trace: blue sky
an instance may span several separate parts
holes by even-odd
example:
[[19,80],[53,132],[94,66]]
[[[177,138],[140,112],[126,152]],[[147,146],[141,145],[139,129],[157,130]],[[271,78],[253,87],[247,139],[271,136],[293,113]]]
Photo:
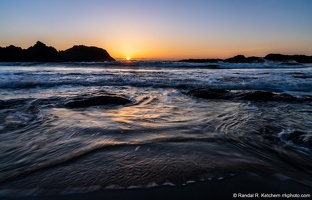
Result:
[[69,48],[74,45],[81,44],[105,48],[114,58],[122,58],[126,57],[170,59],[185,58],[229,57],[238,54],[262,56],[268,53],[275,52],[289,54],[307,54],[312,55],[312,1],[308,0],[225,0],[212,1],[206,0],[127,0],[84,0],[0,0],[0,46],[6,46],[12,44],[26,48],[32,45],[39,40],[60,50]]

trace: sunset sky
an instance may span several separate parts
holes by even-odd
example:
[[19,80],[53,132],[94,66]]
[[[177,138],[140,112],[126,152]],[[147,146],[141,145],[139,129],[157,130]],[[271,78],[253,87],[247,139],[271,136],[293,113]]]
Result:
[[24,48],[31,46],[38,40],[59,50],[63,50],[79,44],[90,46],[96,46],[106,49],[113,58],[124,58],[128,56],[134,58],[167,59],[194,58],[224,58],[239,54],[261,56],[274,52],[286,54],[303,54],[312,55],[312,0],[306,0],[181,0],[50,0],[0,0],[0,46],[4,47],[12,44]]

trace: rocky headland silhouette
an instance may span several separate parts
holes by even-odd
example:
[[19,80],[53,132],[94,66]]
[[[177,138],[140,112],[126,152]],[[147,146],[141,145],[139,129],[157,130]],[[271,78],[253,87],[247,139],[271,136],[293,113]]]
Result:
[[104,49],[96,47],[90,47],[82,45],[74,46],[72,48],[62,51],[57,51],[54,47],[48,46],[41,42],[39,40],[35,45],[30,47],[27,49],[22,49],[21,47],[17,47],[12,45],[5,47],[0,47],[0,62],[93,62],[112,61],[116,60],[110,56],[108,52]]

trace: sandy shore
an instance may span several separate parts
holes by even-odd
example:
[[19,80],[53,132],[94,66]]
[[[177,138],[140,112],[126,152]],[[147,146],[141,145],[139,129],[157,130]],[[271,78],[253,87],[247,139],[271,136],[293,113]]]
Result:
[[[288,198],[284,195],[296,195],[295,199],[311,199],[312,197],[312,187],[290,180],[280,180],[275,178],[261,177],[249,174],[241,174],[239,175],[222,180],[214,180],[207,182],[194,183],[184,186],[164,186],[151,188],[131,189],[125,189],[115,190],[117,189],[104,190],[82,194],[74,194],[50,196],[38,196],[16,197],[9,197],[3,198],[9,200],[41,200],[45,199],[50,200],[54,199],[61,200],[74,200],[79,199],[96,200],[101,199],[110,200],[115,199],[119,200],[124,199],[180,199],[198,199],[196,200],[207,199],[252,199],[259,198],[264,199],[268,198],[281,199],[293,199],[295,198]],[[297,198],[299,194],[301,198]]]

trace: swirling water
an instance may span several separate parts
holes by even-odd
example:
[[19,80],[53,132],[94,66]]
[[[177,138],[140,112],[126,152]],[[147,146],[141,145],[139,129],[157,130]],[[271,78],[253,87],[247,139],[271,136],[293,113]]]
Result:
[[[262,90],[287,93],[300,98],[312,95],[312,67],[308,65],[284,65],[277,63],[251,64],[233,64],[219,63],[215,65],[152,61],[135,61],[129,62],[92,63],[0,63],[0,92],[2,108],[0,104],[0,191],[21,191],[32,190],[56,193],[73,188],[88,188],[92,189],[150,187],[157,185],[180,185],[195,181],[206,181],[225,178],[243,172],[256,172],[264,175],[279,174],[312,187],[312,131],[312,102],[281,102],[210,100],[197,98],[187,95],[187,91],[196,88],[218,88],[236,90]],[[107,105],[76,108],[67,108],[60,105],[72,98],[87,95],[97,95],[106,93],[118,95],[132,100],[130,104],[122,105]]]

